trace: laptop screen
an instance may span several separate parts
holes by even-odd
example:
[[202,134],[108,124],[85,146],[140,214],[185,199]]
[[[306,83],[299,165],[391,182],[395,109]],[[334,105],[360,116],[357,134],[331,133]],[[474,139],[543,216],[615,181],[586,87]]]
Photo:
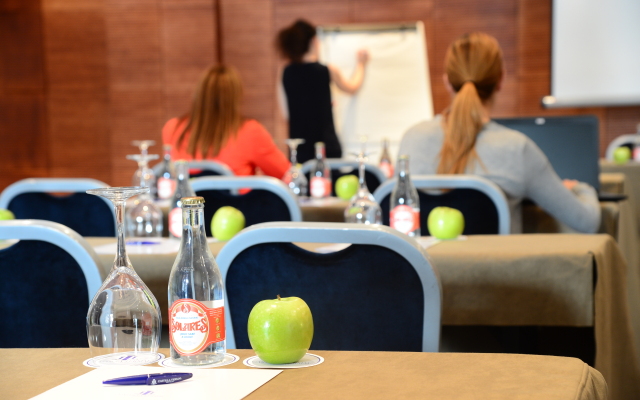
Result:
[[573,179],[588,183],[599,191],[599,122],[596,116],[588,115],[586,116],[552,117],[502,118],[494,119],[494,121],[509,128],[522,132],[534,141],[544,153],[561,179]]

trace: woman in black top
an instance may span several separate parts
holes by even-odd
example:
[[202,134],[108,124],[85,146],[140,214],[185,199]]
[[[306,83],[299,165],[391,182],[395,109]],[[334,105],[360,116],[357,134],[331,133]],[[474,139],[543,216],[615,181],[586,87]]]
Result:
[[289,121],[289,138],[303,138],[306,142],[298,147],[297,160],[302,163],[315,157],[313,143],[324,142],[326,147],[326,157],[331,158],[342,158],[342,150],[334,127],[330,86],[332,81],[338,88],[346,93],[353,94],[358,91],[363,82],[365,66],[368,60],[368,53],[363,50],[358,51],[356,68],[350,80],[345,79],[337,68],[330,65],[326,66],[318,62],[318,45],[315,27],[303,20],[298,20],[292,25],[280,31],[277,38],[277,46],[281,54],[290,63],[283,69],[279,95],[282,109]]

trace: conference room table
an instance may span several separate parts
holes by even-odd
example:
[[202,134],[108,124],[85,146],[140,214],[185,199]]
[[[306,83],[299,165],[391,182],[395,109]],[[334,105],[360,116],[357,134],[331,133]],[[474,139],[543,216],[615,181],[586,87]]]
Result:
[[[528,326],[557,326],[594,327],[596,347],[595,367],[606,379],[612,399],[640,399],[640,316],[636,307],[629,307],[630,298],[640,304],[640,285],[638,280],[629,279],[626,263],[615,240],[610,235],[558,234],[486,235],[469,236],[464,240],[443,241],[428,248],[428,253],[442,283],[442,325]],[[135,270],[156,296],[166,320],[168,279],[176,254],[131,254],[130,258]],[[115,243],[113,238],[87,238],[94,248]],[[105,273],[110,270],[115,253],[99,255]],[[225,244],[220,242],[211,242],[210,247],[215,256]],[[320,245],[306,244],[302,247],[312,250]]]
[[[294,399],[423,399],[532,400],[607,400],[607,384],[601,374],[578,359],[573,358],[510,354],[422,353],[414,352],[356,352],[312,351],[325,359],[323,363],[312,367],[285,370],[244,398],[281,400]],[[0,349],[0,392],[3,399],[21,400],[30,398],[92,370],[81,363],[90,356],[88,349],[63,349]],[[255,353],[251,350],[228,350],[241,360],[221,368],[230,369],[251,369],[241,362]],[[98,386],[95,393],[87,393],[85,398],[103,398]],[[217,398],[213,386],[208,393],[202,393],[202,398]],[[160,349],[163,354],[168,355],[168,349]]]

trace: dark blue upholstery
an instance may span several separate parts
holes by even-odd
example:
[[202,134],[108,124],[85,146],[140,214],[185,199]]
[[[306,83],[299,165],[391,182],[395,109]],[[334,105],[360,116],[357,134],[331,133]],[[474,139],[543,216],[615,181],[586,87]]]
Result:
[[[335,183],[341,176],[348,175],[352,175],[359,176],[358,168],[354,168],[352,171],[346,172],[341,172],[340,169],[331,169],[332,185],[332,196],[336,196],[335,189]],[[368,190],[372,193],[379,187],[381,183],[377,176],[369,171],[365,169],[365,181],[367,185]],[[310,181],[310,173],[307,173],[306,176],[307,180]]]
[[264,222],[281,221],[291,221],[291,215],[285,202],[277,195],[270,191],[258,189],[254,189],[247,193],[239,195],[233,195],[227,190],[203,190],[195,192],[198,196],[202,196],[205,200],[204,215],[206,232],[207,236],[211,236],[210,226],[210,222],[214,214],[220,207],[227,206],[232,206],[238,209],[244,214],[246,222],[246,226]]
[[[439,206],[444,206],[458,209],[464,215],[465,221],[465,226],[463,234],[467,235],[480,234],[496,234],[499,232],[498,219],[498,212],[493,202],[488,196],[481,192],[473,189],[455,189],[439,195],[431,195],[418,190],[420,201],[420,205],[421,235],[428,235],[427,223],[427,217],[432,209]],[[390,195],[384,198],[380,205],[382,210],[383,220],[383,224],[389,225],[389,209]]]
[[109,237],[115,237],[115,223],[112,211],[107,203],[100,197],[84,193],[76,193],[66,196],[54,196],[50,194],[41,192],[20,193],[9,202],[8,209],[12,211],[17,219],[41,219],[60,223],[72,229],[82,236]]
[[86,318],[89,305],[86,280],[80,266],[66,251],[48,242],[28,240],[22,240],[16,244],[0,251],[0,313],[3,317],[0,326],[0,348],[83,347],[87,347]]
[[352,245],[345,250],[328,254],[320,254],[304,250],[290,243],[267,243],[253,246],[240,253],[229,268],[225,282],[237,348],[250,348],[247,333],[248,316],[253,306],[261,300],[276,298],[278,294],[282,297],[301,297],[309,306],[313,316],[315,330],[311,348],[315,350],[404,351],[422,351],[424,297],[421,282],[412,265],[394,251],[375,245]]
[[[194,178],[212,176],[222,176],[219,173],[211,170],[190,170],[190,178]],[[199,172],[194,172],[197,171]]]

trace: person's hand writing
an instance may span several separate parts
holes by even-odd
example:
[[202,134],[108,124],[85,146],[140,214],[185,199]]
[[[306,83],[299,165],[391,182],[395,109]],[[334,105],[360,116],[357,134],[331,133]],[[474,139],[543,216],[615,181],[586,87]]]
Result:
[[572,190],[578,183],[578,181],[576,180],[564,179],[563,182],[564,185],[567,189]]

